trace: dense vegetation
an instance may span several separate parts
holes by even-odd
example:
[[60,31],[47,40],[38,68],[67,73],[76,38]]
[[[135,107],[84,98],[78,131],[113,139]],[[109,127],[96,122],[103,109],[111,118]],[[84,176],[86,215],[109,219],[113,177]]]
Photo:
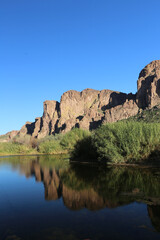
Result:
[[[160,110],[157,106],[152,109],[141,111],[134,117],[114,123],[109,123],[100,127],[96,131],[91,132],[76,128],[65,134],[59,134],[46,137],[40,140],[34,139],[29,136],[21,137],[17,137],[11,142],[0,142],[0,155],[29,154],[62,154],[71,153],[71,159],[75,161],[90,162],[98,161],[110,163],[139,163],[155,157],[159,156],[160,142]],[[2,140],[5,138],[2,135]]]
[[9,142],[0,142],[0,155],[4,155],[25,154],[64,154],[68,153],[72,150],[73,150],[75,143],[85,138],[91,134],[89,133],[91,132],[76,128],[65,134],[58,134],[54,136],[48,136],[40,140],[37,140],[28,136],[22,137],[20,136],[13,139],[13,141]]
[[80,161],[84,161],[88,159],[91,161],[101,161],[113,163],[139,162],[143,160],[148,158],[155,150],[158,150],[160,143],[160,124],[152,123],[146,123],[127,121],[119,121],[121,122],[107,124],[102,126],[93,132],[91,136],[84,139],[76,144],[74,149],[72,152],[72,159]]
[[138,163],[151,160],[152,163],[156,162],[156,165],[159,161],[160,139],[160,110],[159,106],[155,106],[154,108],[141,111],[135,116],[125,120],[114,123],[109,123],[100,127],[89,136],[78,142],[77,143],[71,155],[72,160],[85,161],[99,161],[111,163]]
[[65,134],[61,134],[45,138],[41,140],[38,146],[38,151],[41,153],[54,154],[67,153],[74,149],[76,142],[80,141],[90,135],[91,134],[87,131],[81,129],[75,128],[69,132]]

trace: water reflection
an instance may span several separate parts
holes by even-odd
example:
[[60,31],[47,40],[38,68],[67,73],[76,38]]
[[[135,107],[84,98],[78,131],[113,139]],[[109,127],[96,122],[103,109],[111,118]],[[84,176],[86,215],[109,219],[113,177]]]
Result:
[[147,204],[148,215],[156,231],[160,232],[160,169],[154,169],[126,167],[113,167],[107,168],[106,166],[69,164],[69,162],[65,159],[61,160],[53,157],[46,157],[33,157],[30,159],[18,157],[14,158],[8,158],[5,162],[9,163],[12,167],[12,168],[28,178],[33,177],[38,182],[42,182],[44,186],[44,196],[46,201],[53,201],[62,198],[64,204],[68,209],[73,210],[87,209],[93,211],[108,208],[114,208],[136,202]]
[[62,197],[65,205],[72,210],[78,210],[82,208],[87,208],[91,210],[96,210],[107,207],[112,208],[116,207],[136,201],[146,203],[149,205],[160,205],[160,171],[156,169],[125,167],[112,167],[108,168],[103,166],[101,167],[96,166],[67,164],[64,166],[56,166],[57,162],[50,162],[49,166],[45,165],[45,160],[41,162],[39,157],[35,160],[25,162],[13,163],[15,169],[17,167],[21,173],[28,177],[34,176],[36,181],[44,183],[45,195],[45,200],[55,200]]

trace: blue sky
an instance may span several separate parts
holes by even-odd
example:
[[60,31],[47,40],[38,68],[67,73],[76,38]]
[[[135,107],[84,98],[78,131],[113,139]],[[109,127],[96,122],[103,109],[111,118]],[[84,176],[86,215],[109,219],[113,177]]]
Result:
[[60,96],[66,91],[72,89],[80,91],[86,88],[115,90],[125,92],[136,92],[138,75],[141,69],[147,64],[153,60],[160,59],[160,20],[159,16],[160,4],[159,0],[74,0],[0,0],[0,80],[1,84],[0,97],[0,107],[1,111],[0,122],[0,135],[14,129],[19,129],[27,121],[34,121],[34,118],[42,115],[43,111],[43,100],[60,100]]

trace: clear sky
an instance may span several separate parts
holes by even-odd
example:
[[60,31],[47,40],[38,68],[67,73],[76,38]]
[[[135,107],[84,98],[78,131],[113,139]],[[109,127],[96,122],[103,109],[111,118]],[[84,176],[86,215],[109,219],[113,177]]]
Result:
[[43,111],[43,100],[60,100],[60,96],[66,91],[72,89],[80,91],[86,88],[91,88],[100,90],[104,89],[108,89],[120,91],[128,93],[131,92],[135,93],[137,88],[137,80],[140,70],[147,64],[153,60],[160,59],[160,0],[1,0],[0,3],[0,99],[0,135],[14,129],[19,129],[27,121],[34,121],[34,118],[42,115]]

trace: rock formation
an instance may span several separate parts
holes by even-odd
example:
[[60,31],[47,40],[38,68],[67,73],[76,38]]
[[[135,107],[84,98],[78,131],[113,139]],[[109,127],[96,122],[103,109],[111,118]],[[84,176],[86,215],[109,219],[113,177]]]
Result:
[[115,92],[110,90],[104,90],[100,91],[91,89],[86,89],[81,92],[71,90],[66,92],[62,95],[60,103],[55,101],[45,101],[43,105],[44,111],[43,116],[39,118],[36,118],[34,123],[27,122],[21,129],[18,134],[22,136],[28,134],[34,137],[38,138],[42,138],[49,135],[62,132],[66,132],[70,130],[75,127],[91,130],[97,128],[101,124],[105,122],[112,122],[130,117],[138,113],[138,108],[136,102],[136,96],[132,94],[127,94],[119,92]]
[[156,105],[160,104],[160,60],[155,60],[157,61],[154,61],[149,64],[140,72],[139,77],[137,84],[138,91],[137,94],[137,105],[138,103],[139,108],[143,108],[143,109],[147,107],[151,108]]
[[150,63],[140,72],[138,82],[137,81],[138,90],[137,94],[127,94],[119,92],[108,90],[104,90],[100,91],[91,89],[86,89],[81,92],[71,90],[64,93],[61,98],[60,103],[56,101],[45,101],[43,105],[44,111],[43,116],[35,119],[34,123],[27,122],[21,129],[17,134],[21,136],[28,134],[33,137],[38,138],[42,138],[49,135],[62,132],[66,132],[70,130],[75,127],[91,130],[96,128],[100,125],[107,122],[115,122],[119,120],[126,119],[137,114],[140,108],[150,108],[160,103],[160,60],[158,60]]

